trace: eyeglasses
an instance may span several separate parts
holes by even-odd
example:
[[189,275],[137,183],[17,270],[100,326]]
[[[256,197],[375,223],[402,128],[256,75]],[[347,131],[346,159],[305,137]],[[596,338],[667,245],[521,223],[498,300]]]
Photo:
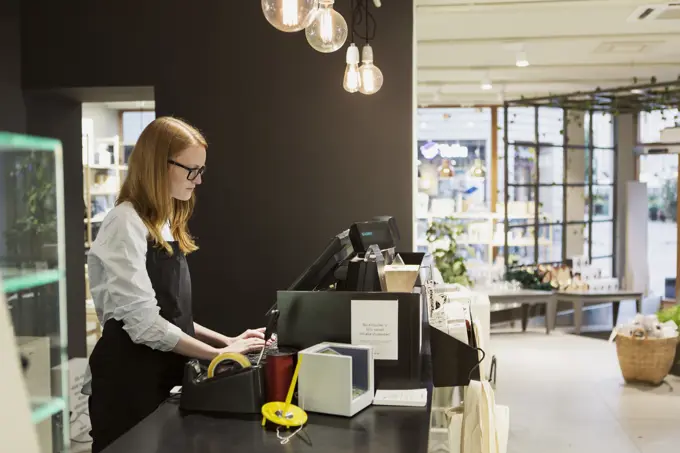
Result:
[[202,175],[205,171],[206,167],[204,166],[193,168],[188,167],[173,160],[168,160],[168,163],[174,165],[183,169],[187,170],[187,179],[191,181],[195,180],[198,176]]

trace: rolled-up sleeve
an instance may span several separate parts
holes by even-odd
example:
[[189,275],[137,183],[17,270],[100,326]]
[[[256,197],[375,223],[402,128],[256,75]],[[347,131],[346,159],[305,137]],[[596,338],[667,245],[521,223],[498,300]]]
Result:
[[154,349],[170,351],[177,345],[182,333],[179,328],[162,317],[146,267],[147,235],[147,228],[136,214],[122,210],[113,217],[105,221],[90,252],[100,260],[104,277],[99,290],[108,292],[111,305],[112,318],[124,322],[124,329],[134,343],[146,345]]

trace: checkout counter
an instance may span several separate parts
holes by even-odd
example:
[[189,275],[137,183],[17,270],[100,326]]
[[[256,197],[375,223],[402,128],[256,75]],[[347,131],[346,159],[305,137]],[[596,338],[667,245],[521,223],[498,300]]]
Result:
[[[431,334],[423,295],[418,286],[431,278],[431,262],[425,262],[423,254],[404,254],[404,261],[414,260],[421,265],[418,280],[410,292],[380,292],[384,264],[379,260],[395,258],[393,245],[396,232],[392,222],[385,219],[353,225],[351,229],[335,237],[323,253],[287,291],[279,291],[276,304],[278,345],[299,350],[322,342],[351,343],[350,307],[353,300],[399,300],[398,327],[398,360],[375,360],[375,389],[427,389],[427,404],[423,407],[371,405],[351,417],[347,417],[310,412],[305,426],[286,443],[281,440],[291,432],[262,425],[262,414],[233,411],[187,411],[180,395],[170,397],[158,409],[106,449],[104,453],[205,453],[235,451],[247,453],[320,451],[325,453],[354,452],[424,453],[428,451],[432,391],[437,379],[433,371]],[[377,264],[356,257],[370,254],[380,249]]]
[[312,413],[305,428],[291,439],[288,444],[282,445],[275,430],[262,428],[259,416],[229,416],[221,417],[197,414],[185,414],[180,411],[178,398],[169,399],[153,413],[106,449],[105,453],[220,453],[227,451],[250,453],[299,452],[316,451],[325,453],[368,452],[381,453],[426,453],[428,448],[432,383],[429,342],[425,333],[421,357],[422,369],[420,387],[428,389],[428,404],[424,407],[409,407],[371,406],[350,418]]

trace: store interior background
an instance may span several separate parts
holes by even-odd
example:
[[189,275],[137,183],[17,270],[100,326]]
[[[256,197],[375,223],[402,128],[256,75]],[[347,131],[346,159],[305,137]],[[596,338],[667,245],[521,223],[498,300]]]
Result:
[[[415,130],[419,171],[415,205],[414,244],[424,250],[433,247],[423,237],[428,223],[437,209],[451,209],[451,185],[465,191],[475,187],[463,204],[478,212],[453,213],[464,223],[490,223],[488,217],[503,217],[503,205],[493,213],[494,204],[504,202],[503,101],[646,83],[677,80],[680,65],[678,15],[641,19],[647,3],[634,0],[576,2],[461,2],[453,0],[416,0],[417,70],[418,109]],[[548,336],[538,329],[546,321],[536,312],[527,332],[521,333],[518,322],[501,322],[492,329],[491,347],[499,362],[496,402],[511,406],[509,452],[602,452],[663,453],[677,450],[680,438],[676,425],[680,412],[674,376],[658,388],[627,386],[622,381],[614,346],[607,342],[613,324],[611,303],[587,307],[582,335],[572,335],[573,315],[569,307],[558,307],[558,329]],[[626,181],[646,181],[648,209],[640,214],[647,218],[646,255],[635,260],[648,270],[647,296],[642,305],[644,314],[655,314],[664,295],[674,297],[677,268],[677,201],[678,155],[634,155],[633,148],[640,143],[658,142],[660,130],[677,123],[678,109],[648,114],[593,117],[593,143],[600,148],[618,146],[617,153],[603,149],[595,152],[593,174],[601,184],[594,193],[592,240],[581,226],[545,228],[539,242],[539,255],[549,263],[585,253],[590,240],[594,261],[606,273],[621,278],[626,265],[625,215],[638,207],[626,205]],[[549,221],[561,221],[565,212],[569,222],[588,221],[583,188],[539,188],[540,215]],[[502,261],[494,268],[493,252],[502,256],[502,249],[486,229],[471,239],[475,257],[468,260],[469,275],[483,283],[504,271]],[[562,145],[564,123],[559,109],[540,108],[540,142]],[[561,183],[564,167],[558,146],[540,148],[540,183]],[[533,109],[514,109],[509,115],[511,140],[535,142]],[[530,146],[509,148],[510,176],[516,183],[529,178],[535,155]],[[566,181],[582,183],[586,155],[569,149]],[[511,254],[531,262],[534,250],[517,238]],[[619,322],[626,322],[635,316],[634,302],[622,302]],[[442,169],[442,153],[456,161],[451,179]],[[476,154],[483,162],[484,179],[473,178]],[[518,311],[500,320],[519,320]],[[568,190],[566,208],[560,190]],[[569,130],[569,139],[579,136],[579,131]],[[567,256],[562,255],[562,239],[566,241]]]
[[[598,2],[597,7],[576,2],[545,3],[481,2],[471,5],[454,1],[422,0],[416,1],[418,111],[415,130],[419,172],[415,211],[415,244],[420,250],[432,249],[424,234],[433,215],[456,205],[451,194],[474,190],[463,197],[467,212],[462,215],[476,222],[494,215],[501,225],[503,217],[503,101],[620,86],[677,79],[677,48],[680,38],[676,20],[638,19],[645,3],[637,1]],[[649,295],[658,304],[659,298],[675,294],[666,290],[676,273],[677,228],[676,221],[678,156],[674,155],[633,156],[633,145],[659,141],[660,129],[676,124],[677,109],[664,112],[641,113],[638,117],[595,114],[593,118],[594,146],[612,147],[616,135],[619,154],[604,149],[595,151],[594,166],[598,187],[594,191],[592,258],[607,276],[621,276],[625,263],[623,224],[626,180],[637,180],[648,183],[649,199],[648,227]],[[558,262],[576,255],[580,248],[587,256],[589,238],[574,223],[578,220],[587,222],[578,206],[567,205],[567,232],[557,226],[543,231],[539,255],[541,262]],[[564,128],[561,109],[540,108],[540,142],[555,144],[555,149],[541,149],[541,184],[559,181],[564,170],[560,148]],[[477,241],[467,262],[472,279],[487,280],[489,264],[503,260],[502,239],[493,246]],[[510,140],[534,142],[534,108],[513,108],[510,112]],[[562,221],[562,188],[541,188],[539,199],[542,224]],[[519,146],[510,150],[510,183],[528,182],[529,177],[521,165],[532,167],[534,149]],[[586,157],[570,149],[567,182],[583,181],[575,164]],[[521,262],[533,263],[533,247],[517,247],[509,252]],[[453,156],[454,178],[438,178],[445,154]],[[480,157],[485,175],[483,179],[470,178],[475,159]],[[567,188],[567,199],[584,198],[577,188]],[[561,256],[560,244],[566,236],[569,256]],[[500,264],[490,273],[502,276],[503,269]],[[617,211],[619,220],[614,227],[613,216]],[[517,60],[526,60],[527,66],[517,64]],[[570,142],[576,134],[569,130]]]
[[[438,183],[444,154],[458,175],[476,174],[465,204],[493,223],[502,212],[503,188],[503,100],[632,84],[636,80],[676,80],[680,64],[678,19],[631,20],[645,3],[638,0],[579,2],[467,2],[444,0],[389,1],[374,13],[380,26],[373,47],[386,81],[381,91],[369,98],[346,94],[341,85],[345,54],[322,55],[312,51],[301,36],[283,36],[264,22],[258,2],[118,1],[114,2],[11,0],[0,3],[0,130],[56,137],[64,143],[67,249],[69,348],[70,357],[86,357],[86,334],[96,331],[87,302],[83,247],[83,199],[110,197],[109,189],[88,186],[82,150],[86,119],[91,119],[95,153],[98,139],[121,138],[119,171],[124,173],[126,136],[122,112],[131,112],[132,124],[142,126],[153,116],[176,115],[196,124],[209,138],[208,170],[191,227],[203,248],[191,258],[197,320],[225,333],[261,323],[277,289],[286,287],[323,247],[328,238],[357,220],[380,214],[394,215],[400,223],[403,250],[429,248],[423,236],[436,197],[444,210],[456,201],[453,182],[469,185],[469,178]],[[664,452],[679,442],[676,426],[680,406],[662,390],[645,392],[622,388],[613,350],[604,341],[570,335],[518,334],[516,326],[502,325],[493,341],[501,366],[498,400],[513,407],[511,451],[571,451]],[[615,167],[618,181],[607,181],[599,194],[592,240],[585,237],[582,228],[546,230],[540,252],[546,261],[561,260],[561,239],[572,236],[570,249],[583,251],[588,240],[605,273],[620,275],[624,260],[622,223],[612,220],[626,209],[624,182],[637,180],[648,183],[648,234],[649,292],[643,311],[654,314],[677,268],[677,155],[632,156],[635,142],[656,142],[660,129],[673,123],[677,112],[594,118],[594,139],[606,148],[616,133],[620,153],[600,152],[596,158],[604,181]],[[493,256],[498,250],[493,240],[474,243],[475,257],[468,260],[471,275],[482,280],[503,270]],[[542,140],[558,144],[564,127],[558,110],[541,115]],[[516,110],[513,131],[522,139],[533,139],[533,112]],[[542,214],[553,221],[562,215],[561,197],[546,190]],[[591,308],[587,320],[595,330],[612,323],[609,305]],[[561,177],[558,155],[540,174]],[[531,149],[516,149],[517,162],[531,161]],[[621,320],[633,316],[633,302],[622,305]],[[517,67],[518,53],[527,56],[529,67]],[[570,312],[561,312],[560,325],[571,325]],[[583,206],[577,206],[569,220],[582,219]],[[514,254],[528,257],[519,239]],[[347,6],[338,0],[336,8],[347,17]],[[571,153],[572,169],[583,156]],[[121,33],[122,24],[136,33]]]

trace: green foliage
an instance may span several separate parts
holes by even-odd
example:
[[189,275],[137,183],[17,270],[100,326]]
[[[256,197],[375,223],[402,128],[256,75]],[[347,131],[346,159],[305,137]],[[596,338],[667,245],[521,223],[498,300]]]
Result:
[[662,323],[666,322],[670,320],[674,321],[676,325],[680,328],[680,305],[675,305],[660,311],[657,315],[658,319]]
[[667,217],[673,220],[673,221],[677,221],[677,179],[672,178],[665,181],[662,188],[662,198],[664,206],[664,211]]
[[542,283],[542,276],[532,269],[520,269],[518,270],[511,270],[506,273],[505,279],[508,281],[518,281],[521,285],[523,289],[541,290],[550,291],[554,289],[550,283]]
[[444,282],[449,283],[457,283],[466,286],[471,286],[463,256],[458,255],[458,249],[457,238],[462,232],[462,227],[456,225],[454,217],[448,217],[440,221],[435,221],[431,223],[426,233],[428,242],[433,243],[440,241],[444,241],[448,243],[448,248],[438,248],[434,250],[433,254],[437,268],[441,272]]
[[11,167],[8,175],[9,181],[13,183],[12,190],[16,195],[14,216],[12,225],[5,233],[6,244],[10,257],[18,261],[34,262],[42,259],[43,247],[49,243],[56,244],[56,218],[54,168],[51,164],[50,156],[45,153],[32,152],[21,158]]
[[661,206],[661,200],[659,196],[655,194],[652,194],[648,196],[648,205],[650,209],[654,208],[658,210]]

